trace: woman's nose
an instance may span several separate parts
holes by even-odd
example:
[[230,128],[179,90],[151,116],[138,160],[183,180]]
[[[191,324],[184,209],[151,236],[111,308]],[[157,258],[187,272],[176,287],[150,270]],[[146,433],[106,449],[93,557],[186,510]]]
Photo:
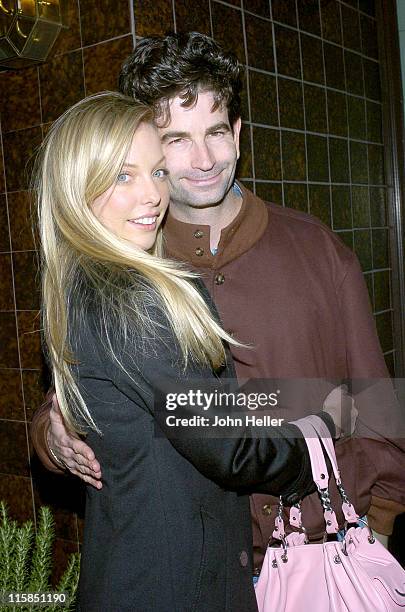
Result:
[[157,186],[153,180],[145,180],[140,188],[141,188],[141,201],[143,204],[147,204],[151,205],[156,206],[160,203],[161,197],[159,190]]

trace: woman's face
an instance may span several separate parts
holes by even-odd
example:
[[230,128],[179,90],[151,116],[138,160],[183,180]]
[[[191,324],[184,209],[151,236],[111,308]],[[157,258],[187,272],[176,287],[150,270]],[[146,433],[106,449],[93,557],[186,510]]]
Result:
[[105,192],[96,198],[92,206],[92,210],[101,223],[116,235],[145,250],[149,250],[155,243],[157,232],[167,209],[169,201],[169,194],[167,180],[167,171],[159,137],[156,128],[152,125],[145,123],[139,126],[134,135],[133,140],[123,167],[114,184]]

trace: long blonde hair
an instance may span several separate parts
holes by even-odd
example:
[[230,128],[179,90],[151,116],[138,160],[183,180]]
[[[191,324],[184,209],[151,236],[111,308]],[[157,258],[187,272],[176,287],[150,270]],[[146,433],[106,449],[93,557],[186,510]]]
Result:
[[91,206],[94,200],[114,184],[126,158],[135,131],[141,122],[153,122],[152,110],[116,92],[105,92],[84,99],[65,112],[51,127],[41,148],[34,177],[34,187],[37,197],[42,266],[42,317],[44,338],[60,408],[69,428],[84,432],[83,424],[99,431],[83,399],[72,368],[76,362],[71,338],[86,306],[97,304],[100,337],[109,354],[119,366],[124,367],[112,335],[120,334],[122,345],[135,338],[155,336],[162,324],[152,318],[150,305],[160,304],[179,344],[185,368],[190,358],[215,370],[225,362],[223,340],[238,345],[220,326],[191,280],[197,276],[179,263],[162,258],[163,248],[161,229],[153,249],[146,252],[113,234],[93,214]]

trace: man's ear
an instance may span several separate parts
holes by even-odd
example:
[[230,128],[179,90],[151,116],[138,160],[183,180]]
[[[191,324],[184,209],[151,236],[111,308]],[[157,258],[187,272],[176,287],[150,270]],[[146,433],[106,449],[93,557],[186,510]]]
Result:
[[239,142],[240,138],[241,122],[241,118],[239,117],[233,124],[232,128],[233,130],[233,136],[236,148],[237,154],[237,159],[239,159],[240,155],[240,149]]

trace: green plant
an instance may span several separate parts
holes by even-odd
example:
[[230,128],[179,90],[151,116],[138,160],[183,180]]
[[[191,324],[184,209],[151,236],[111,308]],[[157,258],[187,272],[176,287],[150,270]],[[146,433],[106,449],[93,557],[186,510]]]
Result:
[[[50,578],[52,571],[52,545],[55,537],[53,516],[48,507],[41,507],[37,531],[35,535],[32,522],[28,521],[19,528],[16,522],[10,519],[4,502],[0,502],[0,612],[15,612],[49,610],[62,610],[66,612],[74,609],[74,601],[78,583],[80,564],[80,554],[71,554],[67,568],[55,590],[50,586]],[[68,603],[62,607],[59,601],[54,602],[53,595],[46,599],[47,605],[40,605],[33,603],[19,603],[15,606],[3,605],[5,598],[9,593],[39,593],[66,594]]]

